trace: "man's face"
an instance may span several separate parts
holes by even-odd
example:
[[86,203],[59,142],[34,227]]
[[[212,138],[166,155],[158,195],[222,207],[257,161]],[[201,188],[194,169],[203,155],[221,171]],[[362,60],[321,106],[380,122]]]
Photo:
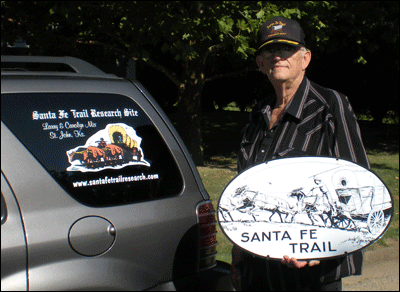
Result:
[[299,78],[303,78],[306,69],[311,59],[311,52],[305,52],[293,46],[280,44],[273,44],[266,47],[263,51],[257,58],[257,63],[261,71],[268,76],[269,79],[272,83],[277,82],[292,82]]

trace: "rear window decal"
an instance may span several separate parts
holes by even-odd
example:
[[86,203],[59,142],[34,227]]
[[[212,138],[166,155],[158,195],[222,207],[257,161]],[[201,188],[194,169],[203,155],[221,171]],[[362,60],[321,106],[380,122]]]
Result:
[[[179,167],[180,163],[186,164],[179,153],[174,136],[165,126],[159,113],[155,111],[141,92],[135,89],[133,85],[120,83],[122,87],[129,86],[130,96],[115,94],[71,92],[8,93],[2,94],[1,107],[2,124],[17,138],[44,168],[47,172],[69,195],[80,203],[92,207],[107,207],[137,203],[179,196],[184,188],[183,173]],[[44,178],[51,179],[43,173]]]
[[99,185],[116,184],[118,183],[133,182],[151,180],[158,180],[159,178],[159,174],[150,174],[146,175],[142,173],[140,175],[136,175],[128,176],[119,175],[118,177],[110,177],[106,176],[102,178],[95,179],[82,181],[76,181],[72,182],[72,184],[74,188],[92,186]]
[[97,172],[106,169],[120,169],[129,166],[141,165],[149,167],[150,163],[144,159],[144,153],[140,146],[142,139],[138,136],[133,128],[123,123],[114,123],[106,125],[105,129],[99,131],[86,140],[85,145],[78,146],[70,150],[66,151],[70,165],[66,170],[68,171]]

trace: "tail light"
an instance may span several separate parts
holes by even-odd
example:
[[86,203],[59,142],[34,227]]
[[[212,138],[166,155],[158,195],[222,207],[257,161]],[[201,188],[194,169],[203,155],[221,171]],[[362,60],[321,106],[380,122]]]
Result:
[[207,201],[202,203],[197,206],[197,213],[199,228],[199,242],[200,246],[199,255],[199,263],[198,270],[200,271],[212,268],[216,266],[216,253],[217,255],[216,246],[217,242],[216,237],[217,230],[216,225],[215,211],[211,202]]

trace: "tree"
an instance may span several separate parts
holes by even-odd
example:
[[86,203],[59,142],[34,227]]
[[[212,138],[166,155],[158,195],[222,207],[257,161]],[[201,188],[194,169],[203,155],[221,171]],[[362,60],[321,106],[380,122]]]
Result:
[[[338,1],[178,1],[1,1],[2,42],[11,43],[18,37],[22,37],[31,47],[33,54],[42,54],[82,56],[94,46],[101,47],[105,52],[136,61],[140,60],[164,74],[176,86],[178,93],[177,104],[178,130],[197,165],[203,165],[201,130],[201,96],[205,82],[225,76],[236,76],[238,72],[253,71],[255,67],[252,57],[255,52],[257,31],[261,23],[276,15],[299,19],[307,33],[307,43],[317,56],[312,64],[315,68],[314,76],[321,76],[319,69],[327,63],[334,69],[345,66],[366,65],[388,63],[382,54],[375,54],[379,49],[388,47],[397,57],[393,64],[393,72],[398,72],[398,2]],[[220,56],[232,56],[231,64],[243,62],[243,67],[228,66],[230,71],[213,70],[212,64]],[[337,62],[338,55],[348,57]],[[379,39],[379,43],[373,43],[371,39]],[[342,74],[335,74],[336,78]]]
[[[369,110],[375,121],[381,123],[384,116],[390,110],[398,114],[399,102],[399,89],[398,85],[399,75],[399,1],[320,1],[322,6],[327,5],[323,10],[321,6],[316,6],[315,0],[306,2],[300,2],[298,7],[302,14],[301,20],[307,35],[307,44],[313,52],[312,61],[309,68],[308,76],[314,81],[322,85],[341,91],[348,96],[356,112]],[[313,20],[318,16],[317,22]]]
[[[54,53],[74,52],[78,55],[78,44],[99,44],[118,54],[122,54],[134,60],[143,60],[151,66],[164,73],[179,89],[177,109],[179,118],[178,129],[196,164],[203,165],[201,146],[201,94],[206,78],[205,65],[209,57],[224,49],[231,48],[242,57],[246,58],[256,50],[249,43],[256,38],[256,31],[260,23],[277,14],[289,16],[298,13],[298,9],[287,9],[270,3],[238,1],[215,1],[211,2],[193,1],[119,1],[115,2],[105,1],[22,1],[2,1],[2,41],[12,42],[19,36],[25,39],[36,52],[49,51],[48,47],[54,46]],[[172,56],[172,60],[160,60],[160,52]],[[206,77],[211,80],[212,76]]]

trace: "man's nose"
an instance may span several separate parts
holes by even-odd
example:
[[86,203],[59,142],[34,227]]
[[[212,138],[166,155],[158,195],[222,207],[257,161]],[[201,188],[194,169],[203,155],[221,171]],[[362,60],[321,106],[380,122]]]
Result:
[[272,56],[271,59],[277,59],[281,60],[279,59],[284,59],[283,53],[284,54],[282,51],[274,51],[276,52],[272,52]]
[[279,52],[274,52],[271,58],[270,58],[272,62],[277,62],[285,58],[282,56],[282,52],[277,51]]

